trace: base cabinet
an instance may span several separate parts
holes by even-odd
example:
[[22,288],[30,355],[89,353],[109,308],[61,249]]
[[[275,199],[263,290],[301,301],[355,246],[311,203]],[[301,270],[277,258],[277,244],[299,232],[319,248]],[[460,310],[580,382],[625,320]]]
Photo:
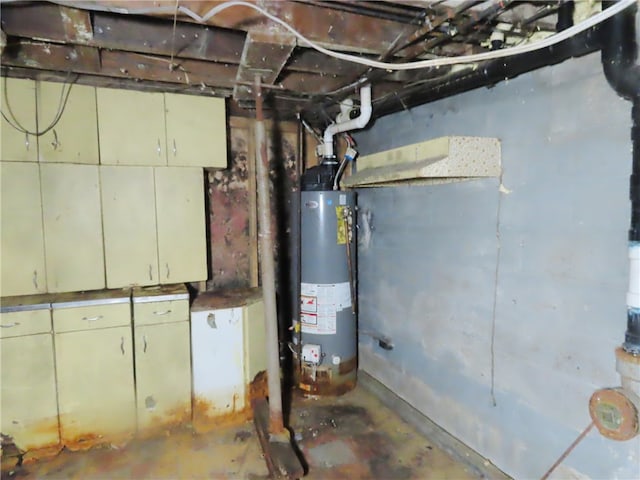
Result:
[[1,298],[0,308],[2,433],[12,436],[20,449],[27,450],[54,447],[81,450],[104,444],[123,446],[137,434],[142,437],[154,435],[191,422],[197,433],[215,429],[223,421],[249,419],[252,394],[265,394],[266,353],[263,304],[260,289],[245,289],[222,294],[204,293],[198,296],[191,307],[186,285],[180,284],[110,290]]
[[189,422],[191,418],[191,367],[189,325],[189,295],[185,285],[172,285],[159,287],[135,287],[132,292],[134,331],[138,435],[143,437],[155,434]]
[[[135,395],[134,387],[132,335],[130,324],[130,305],[128,296],[119,303],[95,303],[96,299],[66,302],[62,298],[59,304],[53,303],[53,321],[55,333],[56,361],[61,440],[67,448],[73,450],[89,448],[97,444],[110,443],[117,445],[124,443],[134,436],[136,426]],[[100,299],[106,301],[116,301],[116,299]]]
[[0,350],[1,398],[1,430],[3,434],[11,436],[15,444],[22,450],[36,450],[59,446],[60,442],[54,366],[54,353],[49,306],[42,309],[0,313]]
[[157,325],[142,326],[134,328],[136,363],[137,423],[139,435],[146,436],[189,422],[191,417],[191,399],[189,325],[187,321]]
[[91,447],[97,443],[111,442],[120,443],[132,437],[135,430],[135,401],[132,368],[133,363],[131,330],[127,327],[118,327],[103,330],[72,332],[56,335],[56,359],[58,371],[58,387],[60,407],[60,426],[62,440],[66,447],[73,450]]
[[236,292],[230,296],[205,293],[199,296],[193,303],[191,313],[191,338],[193,381],[193,426],[196,431],[203,432],[213,429],[219,422],[221,417],[240,416],[250,407],[251,384],[259,372],[266,370],[266,353],[263,346],[265,337],[263,309],[260,291],[255,288]]

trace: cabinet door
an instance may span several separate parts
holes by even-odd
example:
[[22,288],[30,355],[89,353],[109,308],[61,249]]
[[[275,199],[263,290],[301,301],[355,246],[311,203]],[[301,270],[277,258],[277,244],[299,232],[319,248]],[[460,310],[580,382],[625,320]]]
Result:
[[0,295],[7,296],[41,293],[46,292],[46,283],[42,211],[40,195],[40,173],[37,163],[0,162],[0,268],[1,272]]
[[243,363],[242,308],[230,308],[217,310],[192,312],[191,339],[193,378],[193,426],[198,431],[206,431],[215,427],[218,416],[241,411],[245,406],[244,370]]
[[[33,132],[37,131],[36,108],[36,86],[35,81],[2,77],[0,81],[0,99],[1,109],[16,127]],[[11,161],[22,161],[37,162],[37,137],[21,132],[2,118],[2,122],[0,134],[0,160]]]
[[264,315],[264,304],[262,299],[249,304],[243,308],[243,335],[244,339],[245,383],[248,384],[253,381],[259,372],[266,371],[267,365],[267,358],[266,345],[267,345]]
[[100,171],[107,284],[108,288],[117,288],[132,285],[152,285],[158,283],[158,254],[155,215],[155,201],[153,168],[147,167],[101,166]]
[[105,287],[101,213],[98,176],[98,167],[86,165],[41,164],[42,195],[45,239],[45,253],[47,272],[47,284],[49,292],[58,292],[101,289]]
[[12,436],[17,446],[24,450],[51,447],[59,444],[59,430],[54,368],[54,360],[52,334],[51,333],[0,339],[1,353],[1,403],[2,407],[1,424],[2,433]]
[[72,85],[70,91],[63,83],[39,82],[37,100],[39,124],[40,129],[44,130],[53,122],[62,107],[62,112],[57,123],[49,132],[39,138],[39,162],[48,162],[94,164],[99,164],[96,100],[95,87],[80,85]]
[[99,129],[100,159],[102,164],[145,165],[166,165],[166,144],[164,98],[163,93],[153,93],[113,89],[97,88],[97,95]]
[[83,449],[99,443],[111,442],[118,443],[131,437],[135,431],[135,397],[133,375],[133,363],[131,331],[130,326],[55,334],[56,361],[60,418],[60,427],[62,442],[70,449]]
[[146,435],[157,431],[188,422],[191,418],[191,378],[189,324],[186,320],[181,322],[136,327],[134,331],[135,343],[135,359],[138,430]]
[[169,165],[184,166],[193,166],[227,168],[227,145],[225,103],[224,99],[208,97],[183,95],[166,93],[165,98],[167,133],[167,156]]
[[178,283],[207,280],[207,266],[203,174],[201,168],[188,167],[155,168],[156,206],[160,278],[161,283]]

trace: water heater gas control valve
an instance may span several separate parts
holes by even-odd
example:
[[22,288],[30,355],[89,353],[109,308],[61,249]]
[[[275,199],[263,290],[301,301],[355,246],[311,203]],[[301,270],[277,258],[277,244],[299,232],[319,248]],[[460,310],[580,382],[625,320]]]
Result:
[[305,344],[302,348],[302,358],[305,363],[312,364],[319,364],[321,359],[321,346],[316,344]]

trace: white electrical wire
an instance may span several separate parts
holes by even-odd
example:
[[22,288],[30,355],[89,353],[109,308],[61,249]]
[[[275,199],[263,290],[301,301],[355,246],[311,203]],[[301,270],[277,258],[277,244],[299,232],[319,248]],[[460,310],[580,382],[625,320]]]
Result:
[[[333,58],[391,71],[419,69],[477,62],[512,56],[546,48],[559,43],[602,22],[628,7],[638,0],[621,0],[608,8],[571,27],[542,40],[531,43],[483,53],[462,56],[423,60],[405,63],[392,63],[377,61],[327,49],[306,37],[295,29],[288,23],[273,15],[257,5],[244,1],[229,1],[213,7],[205,14],[201,16],[184,6],[179,6],[178,11],[188,16],[199,23],[205,23],[214,16],[229,8],[242,6],[253,9],[272,21],[279,24],[305,44],[314,49]],[[152,7],[132,9],[104,7],[85,2],[65,1],[57,1],[56,3],[91,10],[99,10],[123,14],[175,14],[175,7]],[[0,0],[0,3],[14,3],[10,0]]]

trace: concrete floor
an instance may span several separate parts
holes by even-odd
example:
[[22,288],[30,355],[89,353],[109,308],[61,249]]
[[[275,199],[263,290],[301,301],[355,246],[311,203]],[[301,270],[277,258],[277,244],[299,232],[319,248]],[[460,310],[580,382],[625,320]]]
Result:
[[[464,479],[481,478],[468,467],[454,460],[381,403],[379,399],[362,387],[337,398],[310,398],[294,397],[290,423],[308,471],[306,479]],[[1,478],[40,479],[189,479],[203,478],[226,479],[266,479],[268,474],[253,424],[248,422],[241,425],[223,428],[211,434],[195,435],[188,428],[156,439],[135,441],[121,449],[101,448],[83,452],[62,451],[56,457],[3,470]],[[11,464],[3,460],[3,466]]]

